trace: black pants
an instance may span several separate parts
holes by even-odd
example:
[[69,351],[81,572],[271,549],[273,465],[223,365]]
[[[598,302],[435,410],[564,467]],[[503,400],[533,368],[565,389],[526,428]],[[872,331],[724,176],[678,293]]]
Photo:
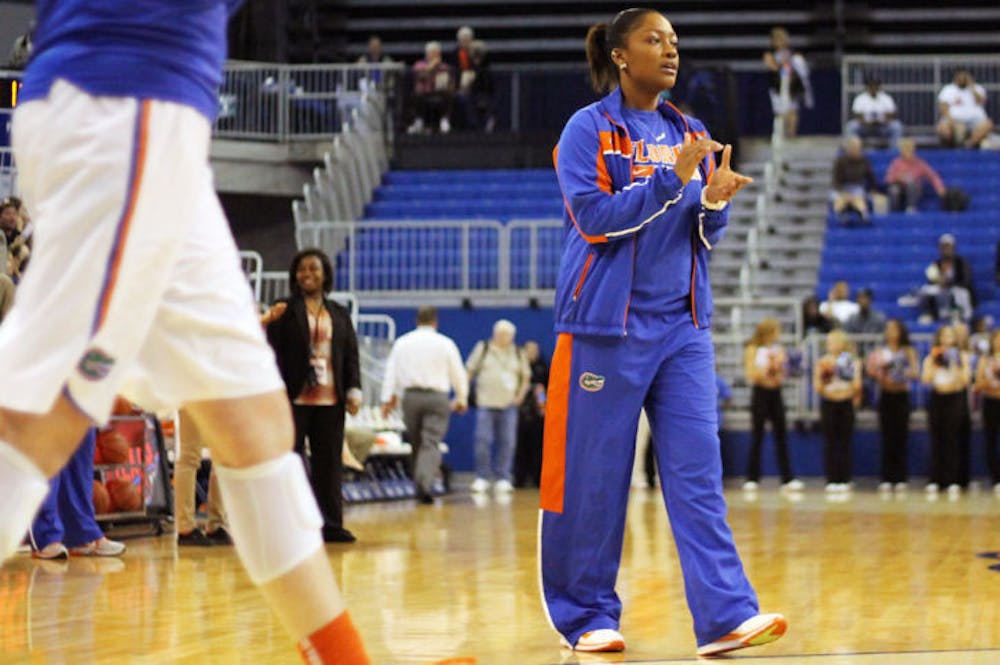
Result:
[[513,476],[515,487],[535,486],[539,487],[540,483],[544,429],[544,418],[534,414],[526,414],[525,410],[521,410],[518,425],[518,434],[515,455]]
[[438,131],[439,123],[442,118],[449,118],[451,114],[452,104],[452,97],[450,93],[438,93],[436,92],[423,95],[415,95],[414,102],[417,116],[423,119],[426,128],[434,132]]
[[928,422],[930,434],[930,457],[929,482],[944,486],[959,483],[960,471],[960,451],[961,429],[966,408],[966,399],[964,391],[953,393],[944,393],[932,392],[928,406]]
[[908,477],[908,446],[909,420],[911,407],[909,391],[895,393],[882,391],[878,407],[879,422],[882,444],[881,467],[881,478],[882,482],[897,483],[906,482]]
[[827,483],[849,483],[852,475],[851,452],[855,420],[855,411],[851,400],[834,401],[823,399],[821,403],[821,424],[824,441],[824,455]]
[[971,414],[968,391],[961,391],[962,401],[962,416],[961,425],[959,430],[958,449],[958,462],[957,483],[963,487],[967,487],[970,481],[970,477],[972,426]]
[[788,482],[794,478],[788,454],[787,434],[784,404],[780,387],[772,389],[759,386],[753,386],[751,400],[752,433],[750,457],[748,464],[747,479],[755,482],[759,481],[763,438],[767,421],[771,422],[777,457],[782,483]]
[[[342,452],[344,437],[345,410],[342,404],[328,406],[293,405],[293,414],[295,429],[295,450],[306,462],[313,491],[324,520],[324,528],[341,528],[343,523],[342,480]],[[305,456],[305,441],[308,437],[310,456]]]
[[983,397],[982,411],[984,431],[984,443],[988,468],[993,484],[1000,483],[1000,451],[997,446],[998,435],[1000,435],[1000,399]]

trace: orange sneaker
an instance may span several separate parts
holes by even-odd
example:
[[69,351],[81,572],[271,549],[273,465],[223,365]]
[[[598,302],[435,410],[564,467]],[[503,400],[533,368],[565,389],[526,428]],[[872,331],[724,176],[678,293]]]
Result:
[[759,614],[743,622],[732,632],[708,644],[698,647],[697,656],[712,656],[743,648],[762,645],[775,641],[785,634],[787,627],[787,622],[782,614]]
[[578,640],[575,646],[571,646],[565,638],[561,639],[564,647],[583,652],[620,652],[625,650],[625,642],[623,637],[618,631],[610,629],[600,629],[584,633]]

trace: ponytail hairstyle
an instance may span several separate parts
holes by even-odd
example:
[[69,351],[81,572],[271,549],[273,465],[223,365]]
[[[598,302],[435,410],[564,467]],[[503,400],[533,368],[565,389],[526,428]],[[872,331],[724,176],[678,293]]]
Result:
[[645,8],[631,8],[619,12],[610,23],[597,23],[589,28],[586,39],[586,55],[589,67],[592,86],[597,93],[609,92],[619,85],[619,69],[611,59],[612,49],[625,47],[628,35],[634,28],[637,22],[648,13],[656,10]]

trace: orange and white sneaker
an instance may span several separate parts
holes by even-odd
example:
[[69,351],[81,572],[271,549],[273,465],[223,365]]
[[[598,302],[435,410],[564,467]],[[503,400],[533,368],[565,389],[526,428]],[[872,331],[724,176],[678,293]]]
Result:
[[787,621],[782,614],[759,614],[743,622],[733,631],[717,640],[698,648],[697,656],[712,656],[743,648],[762,645],[775,641],[785,634],[787,627]]
[[625,642],[623,636],[618,631],[611,629],[600,629],[587,632],[580,636],[575,646],[571,646],[565,638],[561,639],[563,647],[583,652],[620,652],[625,650]]

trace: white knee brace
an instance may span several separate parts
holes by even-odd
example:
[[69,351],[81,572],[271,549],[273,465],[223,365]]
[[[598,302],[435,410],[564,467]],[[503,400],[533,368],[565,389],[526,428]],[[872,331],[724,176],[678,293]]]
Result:
[[323,520],[315,501],[300,457],[292,452],[280,457],[251,467],[240,469],[215,466],[236,549],[252,581],[257,585],[263,585],[288,573],[323,546],[323,540],[320,532]]
[[0,488],[3,488],[0,500],[0,563],[16,552],[39,508],[49,492],[49,484],[47,478],[32,460],[6,442],[0,441]]

